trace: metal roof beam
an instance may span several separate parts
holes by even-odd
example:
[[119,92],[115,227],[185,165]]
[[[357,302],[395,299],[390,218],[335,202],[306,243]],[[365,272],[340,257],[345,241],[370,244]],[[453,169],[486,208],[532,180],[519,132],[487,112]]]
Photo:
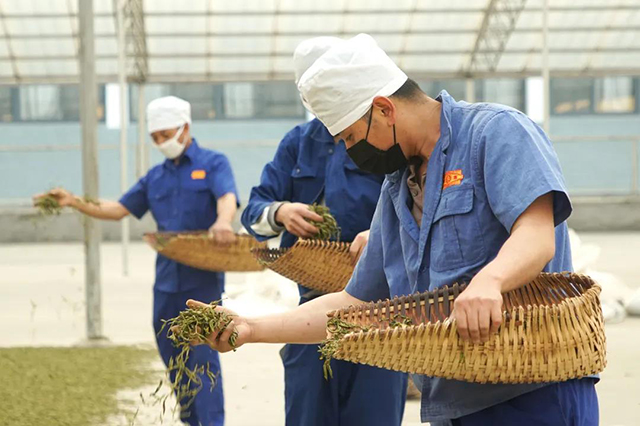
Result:
[[[71,33],[76,35],[72,41],[74,45],[76,54],[79,61],[80,51],[80,47],[81,43],[80,39],[77,35],[79,31],[79,20],[73,12],[73,5],[72,7],[73,0],[67,0],[67,15],[69,22],[69,26],[71,30]],[[52,39],[44,35],[38,35],[43,39]],[[95,42],[95,28],[94,30],[93,37]],[[69,36],[64,39],[69,39]]]
[[[176,53],[165,53],[151,54],[149,59],[193,59],[197,60],[208,59],[261,59],[274,57],[283,58],[291,58],[291,52],[221,52],[208,54]],[[550,48],[550,54],[577,54],[588,53],[607,54],[630,53],[640,53],[640,46],[623,46],[598,49],[594,51],[592,47],[570,48]],[[474,52],[467,49],[454,49],[450,50],[436,49],[422,49],[424,50],[398,51],[387,51],[388,56],[446,56],[470,54]],[[10,56],[0,56],[0,61],[53,61],[76,60],[75,55],[62,55],[56,56],[36,55]],[[499,53],[506,55],[540,53],[542,49],[536,48],[523,48],[503,50],[488,48],[477,51],[482,54],[494,54]],[[96,55],[97,60],[117,60],[117,54]],[[475,72],[480,70],[472,70]]]
[[[272,24],[270,53],[270,74],[274,74],[276,73],[277,51],[277,37],[280,31],[280,8],[281,2],[280,0],[276,0],[274,13],[272,15]],[[207,53],[211,53],[210,51]]]
[[0,4],[0,24],[5,34],[4,38],[6,42],[7,51],[8,55],[7,59],[11,62],[11,66],[13,74],[13,78],[17,81],[20,81],[20,76],[12,46],[11,40],[11,36],[8,30],[5,15],[3,12],[1,2]]
[[413,0],[412,10],[407,20],[405,28],[403,32],[402,31],[401,46],[402,46],[400,52],[401,52],[400,59],[397,65],[402,69],[404,65],[403,62],[404,54],[407,50],[409,43],[409,38],[412,34],[412,29],[415,16],[414,12],[418,7],[418,0]]
[[133,51],[137,82],[143,82],[147,79],[148,71],[148,52],[146,44],[145,28],[143,4],[142,0],[127,0],[125,4],[125,23],[127,27],[127,46],[131,47]]
[[[601,43],[606,39],[608,34],[610,30],[606,29],[599,32],[598,35],[599,40],[597,44],[593,47],[589,57],[586,62],[587,66],[591,64],[594,59],[596,55],[602,51],[606,51],[608,47],[601,47]],[[609,18],[609,20],[614,20],[612,19],[621,13],[623,11],[620,9],[616,9],[616,10],[612,17]],[[548,13],[547,18],[548,20]],[[548,33],[548,28],[547,31]]]
[[[236,82],[292,81],[292,73],[241,73],[236,72],[232,73],[194,74],[161,74],[149,75],[147,83],[154,84],[193,83],[213,83]],[[614,76],[640,76],[640,67],[630,68],[605,68],[574,70],[551,70],[551,78],[592,78]],[[19,81],[11,77],[0,77],[0,86],[13,86],[23,84],[78,84],[78,77],[71,75],[67,76],[45,75],[33,75],[31,76],[21,76]],[[449,72],[445,71],[433,72],[412,71],[408,68],[407,73],[415,80],[463,80],[469,78],[469,75],[462,72]],[[489,78],[512,78],[517,79],[540,75],[542,71],[538,68],[516,71],[479,72],[471,74],[472,78],[480,79]],[[117,74],[97,75],[97,81],[101,84],[117,82]]]
[[[201,37],[224,38],[263,37],[273,36],[273,33],[266,31],[258,31],[238,33],[224,33],[212,31],[202,32],[156,33],[142,33],[137,29],[133,33],[129,33],[129,37],[140,38],[197,38]],[[640,25],[629,25],[625,26],[592,26],[558,27],[549,29],[549,33],[574,33],[599,31],[614,32],[640,32]],[[431,35],[435,36],[448,35],[469,35],[477,33],[477,29],[440,29],[427,28],[423,29],[413,29],[406,35]],[[9,37],[13,40],[46,39],[64,39],[77,38],[77,34],[42,33],[38,34],[14,34]],[[334,32],[321,32],[301,31],[291,32],[279,31],[277,37],[313,37],[325,35],[334,35]],[[373,29],[367,33],[373,36],[398,36],[405,35],[405,31]],[[511,34],[537,34],[542,31],[541,27],[528,27],[524,28],[515,28]],[[116,38],[116,33],[97,33],[95,38]],[[357,35],[358,31],[346,31],[345,36]],[[0,40],[10,38],[0,34]]]
[[[472,14],[485,13],[487,8],[419,8],[414,11],[409,9],[383,9],[343,10],[283,10],[277,13],[281,16],[298,16],[302,15],[317,16],[346,15],[375,15],[406,14],[410,13],[431,15],[438,14],[452,15],[457,14]],[[145,12],[145,17],[191,17],[214,16],[231,17],[229,16],[246,17],[272,16],[275,11],[243,10],[212,10],[208,12],[177,10],[173,11],[151,11]],[[607,4],[603,5],[555,6],[549,7],[550,12],[580,13],[585,12],[604,12],[613,10],[628,11],[640,11],[640,5],[620,4]],[[17,14],[5,14],[6,19],[59,19],[68,18],[68,14],[54,13],[37,13],[29,14],[23,13]],[[523,13],[542,13],[542,7],[527,7],[522,10]],[[95,13],[95,18],[112,18],[112,14],[105,12]]]
[[515,28],[518,18],[525,6],[526,0],[490,0],[489,4],[474,44],[473,50],[465,67],[465,71],[478,70],[484,68],[489,71],[495,70],[506,47],[508,41]]
[[[132,56],[134,61],[135,77],[129,77],[128,67],[124,67],[127,75],[127,81],[131,80],[136,82],[140,82],[146,79],[148,71],[147,61],[148,57],[146,46],[146,38],[144,32],[144,19],[142,7],[142,0],[120,0],[121,6],[118,0],[113,0],[113,7],[114,11],[113,16],[115,29],[123,28],[124,38],[125,64],[127,61],[127,57]],[[120,15],[123,20],[122,26],[117,23]],[[120,6],[122,9],[122,14],[115,13]],[[114,33],[112,37],[117,36]]]

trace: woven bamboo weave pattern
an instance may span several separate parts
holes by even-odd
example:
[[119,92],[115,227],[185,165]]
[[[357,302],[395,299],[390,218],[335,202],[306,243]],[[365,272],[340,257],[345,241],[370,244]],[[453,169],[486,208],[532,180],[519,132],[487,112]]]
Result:
[[[541,274],[535,280],[523,287],[503,295],[503,322],[497,334],[484,344],[464,343],[458,336],[455,320],[449,319],[455,298],[464,290],[464,286],[455,285],[424,293],[342,309],[328,313],[330,318],[337,317],[349,323],[371,326],[370,330],[347,334],[340,340],[335,358],[394,370],[480,383],[525,383],[563,381],[600,372],[606,367],[604,325],[599,298],[600,288],[589,276],[569,273],[559,274]],[[412,321],[410,325],[397,325],[397,317]]]
[[162,255],[183,264],[196,268],[210,271],[227,272],[236,272],[259,271],[265,269],[255,259],[251,253],[252,248],[266,247],[266,243],[260,243],[250,236],[244,235],[237,235],[234,243],[225,246],[217,244],[213,239],[209,238],[206,231],[200,232],[164,233],[146,233],[143,239]]
[[354,268],[349,252],[350,244],[315,240],[299,240],[292,248],[269,249],[257,249],[251,250],[260,263],[292,281],[309,288],[327,293],[335,292],[343,290],[351,277]]

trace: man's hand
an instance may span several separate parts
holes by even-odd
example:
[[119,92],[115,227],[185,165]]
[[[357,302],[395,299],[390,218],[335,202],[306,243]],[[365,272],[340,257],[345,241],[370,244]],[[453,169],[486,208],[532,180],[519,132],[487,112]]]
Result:
[[275,216],[275,220],[279,223],[283,224],[288,232],[302,238],[310,238],[317,234],[319,231],[316,227],[307,222],[305,218],[317,222],[322,222],[323,218],[310,210],[308,205],[301,203],[283,203],[278,209]]
[[553,194],[550,192],[536,199],[520,216],[514,223],[509,237],[500,250],[497,256],[474,277],[468,287],[454,302],[454,311],[452,317],[456,319],[458,331],[461,338],[475,343],[484,342],[490,339],[492,333],[496,333],[502,322],[502,309],[503,299],[502,294],[520,287],[534,279],[555,255],[555,242],[553,204]]
[[[206,341],[195,341],[190,343],[194,345],[206,344],[216,351],[223,353],[231,351],[238,348],[249,341],[252,333],[251,328],[246,319],[238,316],[235,312],[220,306],[214,309],[219,312],[225,312],[234,318],[224,330],[215,332],[207,337]],[[199,308],[206,308],[210,305],[191,299],[187,301],[187,307],[194,309]],[[237,338],[235,342],[235,346],[229,345],[229,339],[234,329],[238,334]]]
[[352,258],[354,266],[356,264],[368,242],[370,230],[366,230],[359,233],[355,238],[352,243],[350,247],[350,254]]
[[230,223],[223,221],[216,221],[209,230],[209,235],[215,242],[223,245],[227,245],[232,243],[236,241],[236,236]]
[[45,197],[50,196],[56,199],[60,206],[63,207],[68,206],[75,207],[77,199],[72,193],[62,188],[56,188],[46,193],[40,194],[33,196],[34,203],[38,200]]
[[454,302],[453,318],[455,318],[459,335],[463,340],[470,341],[474,343],[482,343],[486,342],[490,339],[491,335],[497,333],[499,327],[502,322],[502,309],[503,299],[499,283],[484,279],[479,273],[471,282],[467,288],[458,296]]

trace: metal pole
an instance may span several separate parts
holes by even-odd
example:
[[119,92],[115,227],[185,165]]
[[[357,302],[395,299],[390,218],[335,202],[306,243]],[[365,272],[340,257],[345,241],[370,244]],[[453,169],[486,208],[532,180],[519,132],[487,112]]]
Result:
[[147,142],[146,121],[145,98],[145,87],[143,82],[138,85],[138,164],[137,177],[140,178],[145,174],[149,167],[148,156],[148,152],[146,142]]
[[639,146],[640,144],[640,139],[634,141],[633,146],[633,152],[632,156],[633,160],[632,171],[632,176],[633,180],[632,185],[632,191],[634,195],[639,195],[639,181],[640,177],[639,168],[640,158],[639,154],[640,150]]
[[466,81],[465,98],[466,102],[473,103],[475,102],[475,80],[469,77]]
[[[118,70],[118,78],[120,93],[120,173],[121,193],[126,192],[128,188],[127,177],[127,132],[128,128],[127,105],[126,52],[124,15],[125,0],[116,1],[117,20]],[[129,229],[130,221],[126,216],[121,222],[122,267],[123,276],[128,276],[129,271],[128,252],[130,228]]]
[[549,35],[548,19],[549,9],[548,4],[549,0],[544,0],[543,5],[542,45],[542,66],[543,88],[543,129],[548,135],[550,132],[550,86],[549,63],[549,58],[548,33]]
[[[98,158],[97,135],[97,89],[95,69],[93,0],[78,0],[79,35],[80,113],[82,140],[82,162],[83,188],[85,196],[94,199],[98,199]],[[87,333],[88,339],[99,339],[103,337],[102,330],[100,270],[100,244],[101,236],[99,223],[94,219],[84,215],[85,276],[85,286]]]

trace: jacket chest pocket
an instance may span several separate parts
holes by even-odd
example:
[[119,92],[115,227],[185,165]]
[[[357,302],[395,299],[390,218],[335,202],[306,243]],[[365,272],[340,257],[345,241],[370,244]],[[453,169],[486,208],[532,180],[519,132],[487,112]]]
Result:
[[476,263],[483,259],[485,255],[484,243],[477,215],[473,210],[474,200],[474,190],[472,185],[445,190],[442,195],[433,220],[431,243],[431,268],[436,271],[445,271]]
[[292,189],[293,201],[307,203],[309,204],[320,200],[314,200],[321,191],[323,186],[323,180],[324,176],[318,172],[316,167],[298,162],[293,169],[291,173],[292,183]]
[[149,208],[156,222],[160,224],[162,222],[170,218],[172,215],[174,207],[172,203],[171,191],[166,187],[164,188],[157,188],[149,191],[148,198]]
[[182,208],[185,214],[189,219],[189,227],[195,227],[194,229],[205,227],[214,220],[212,208],[215,201],[211,191],[204,181],[199,182],[190,182],[184,185],[181,190],[182,194]]

